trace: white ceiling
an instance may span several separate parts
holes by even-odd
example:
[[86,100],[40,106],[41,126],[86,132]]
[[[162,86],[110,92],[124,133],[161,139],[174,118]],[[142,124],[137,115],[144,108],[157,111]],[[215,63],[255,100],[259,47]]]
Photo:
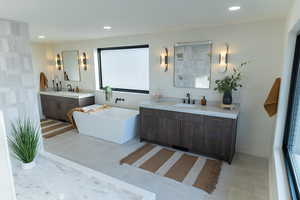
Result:
[[[224,24],[248,22],[267,19],[278,18],[282,18],[286,16],[292,0],[0,0],[0,18],[19,20],[24,21],[29,23],[32,40],[37,41],[42,41],[37,38],[38,34],[47,36],[43,41],[76,40],[135,34],[157,32],[176,29],[183,29]],[[241,10],[234,12],[229,12],[227,7],[237,5],[241,6]],[[102,30],[105,25],[112,26],[112,30]]]

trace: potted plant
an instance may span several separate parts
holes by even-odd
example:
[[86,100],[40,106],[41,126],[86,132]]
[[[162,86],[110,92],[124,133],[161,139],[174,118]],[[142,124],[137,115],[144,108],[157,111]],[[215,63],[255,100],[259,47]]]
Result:
[[35,125],[34,124],[30,119],[26,119],[22,120],[19,119],[17,122],[12,124],[12,132],[10,136],[8,138],[11,149],[15,157],[22,162],[22,168],[25,169],[30,169],[34,167],[35,165],[35,159],[37,155],[39,147],[40,142],[40,138],[39,127]]
[[232,91],[237,91],[238,89],[238,88],[242,87],[241,80],[241,70],[244,66],[248,64],[248,62],[242,62],[240,66],[237,68],[233,68],[233,72],[231,75],[225,76],[225,78],[221,80],[216,80],[215,82],[217,86],[213,89],[221,93],[223,93],[223,99],[222,103],[226,105],[231,105],[232,103]]
[[105,92],[105,97],[106,101],[110,101],[112,97],[112,88],[110,86],[106,86],[103,88]]

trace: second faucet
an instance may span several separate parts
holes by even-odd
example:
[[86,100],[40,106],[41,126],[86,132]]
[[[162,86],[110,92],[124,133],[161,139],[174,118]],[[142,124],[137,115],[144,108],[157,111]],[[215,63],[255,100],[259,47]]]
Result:
[[125,99],[123,98],[117,98],[115,99],[115,103],[116,105],[118,101],[123,101],[124,103]]

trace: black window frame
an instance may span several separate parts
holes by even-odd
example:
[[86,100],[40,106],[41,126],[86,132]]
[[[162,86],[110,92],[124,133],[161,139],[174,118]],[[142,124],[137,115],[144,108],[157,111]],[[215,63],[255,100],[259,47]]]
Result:
[[285,126],[283,142],[282,151],[283,149],[285,163],[290,191],[292,200],[300,200],[300,190],[299,192],[300,183],[297,182],[297,177],[293,164],[291,156],[289,152],[289,139],[291,135],[291,123],[293,108],[293,104],[295,96],[295,94],[297,79],[300,81],[300,74],[298,78],[300,59],[300,33],[297,37],[296,42],[294,56],[293,60],[293,64],[290,82],[289,96],[288,103]]
[[[103,91],[102,75],[101,56],[101,51],[108,50],[112,50],[129,49],[147,48],[149,49],[149,45],[147,44],[143,45],[125,46],[111,47],[103,48],[98,48],[97,50],[98,54],[98,58],[99,78],[100,89],[102,89]],[[149,90],[140,90],[125,88],[112,88],[113,91],[125,92],[136,93],[149,94]]]

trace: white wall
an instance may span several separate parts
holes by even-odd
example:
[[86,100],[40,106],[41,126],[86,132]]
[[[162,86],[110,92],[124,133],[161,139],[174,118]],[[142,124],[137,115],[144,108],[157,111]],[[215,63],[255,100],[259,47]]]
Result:
[[[40,78],[39,74],[44,71],[45,71],[46,74],[48,71],[49,70],[44,70],[44,66],[47,66],[46,54],[47,50],[44,45],[38,44],[32,44],[32,62],[34,73],[36,74],[34,78],[35,78],[35,82],[39,84],[40,80]],[[43,114],[42,110],[40,97],[38,93],[37,94],[38,104],[39,108],[39,112],[40,118],[43,118]],[[36,92],[40,91],[39,90],[39,86],[36,87]],[[49,73],[48,74],[49,76]]]
[[288,184],[282,151],[282,146],[284,131],[285,124],[286,114],[288,103],[288,99],[291,73],[294,53],[296,37],[300,30],[300,0],[294,0],[293,6],[291,8],[287,22],[285,30],[285,35],[284,46],[285,44],[284,58],[282,74],[282,80],[279,106],[278,107],[278,113],[276,123],[272,156],[270,160],[270,198],[273,199],[283,200],[287,200],[291,199],[289,192]]
[[40,96],[38,92],[40,89],[40,73],[43,71],[48,79],[48,86],[52,88],[52,80],[55,79],[55,74],[56,72],[54,56],[53,51],[50,50],[52,45],[48,44],[32,43],[31,45],[32,59],[32,63],[35,75],[34,80],[37,83],[35,88],[36,90],[36,94],[38,102],[40,119],[41,118],[43,120],[44,116],[42,112]]
[[[129,45],[150,44],[150,93],[159,91],[163,96],[183,98],[187,92],[191,92],[193,98],[199,99],[203,95],[207,96],[208,101],[220,101],[222,96],[213,90],[215,80],[225,75],[219,72],[217,63],[219,51],[224,50],[226,41],[230,44],[230,65],[237,65],[246,60],[252,61],[245,70],[244,85],[240,93],[235,95],[234,100],[241,103],[241,112],[238,126],[237,151],[259,156],[268,157],[271,152],[275,118],[269,118],[263,108],[263,104],[268,92],[272,85],[276,77],[280,75],[281,70],[284,29],[284,20],[273,20],[253,23],[201,28],[201,29],[176,32],[168,32],[162,33],[110,38],[52,44],[49,50],[55,54],[64,50],[69,50],[78,49],[80,53],[85,52],[90,56],[88,71],[82,71],[82,80],[79,84],[80,88],[96,90],[96,83],[97,65],[94,64],[94,55],[96,48]],[[159,55],[163,47],[168,47],[173,54],[173,47],[176,42],[204,41],[207,40],[213,40],[213,55],[212,78],[211,89],[191,89],[175,88],[173,85],[173,55],[171,55],[171,61],[169,71],[165,72],[159,65]],[[125,97],[127,105],[135,105],[139,102],[149,98],[147,95],[122,93],[114,93],[115,97]],[[103,92],[97,91],[97,101],[102,103],[104,99]],[[62,72],[55,71],[62,79]]]

